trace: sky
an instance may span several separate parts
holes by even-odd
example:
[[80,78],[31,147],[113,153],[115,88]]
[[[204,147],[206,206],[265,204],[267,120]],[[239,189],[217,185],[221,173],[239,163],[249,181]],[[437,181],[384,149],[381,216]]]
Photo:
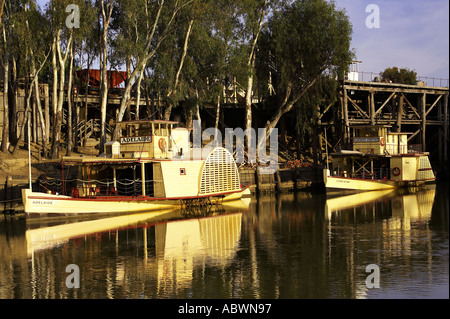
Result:
[[[353,35],[351,45],[356,54],[356,59],[362,61],[359,65],[359,71],[379,73],[388,67],[408,68],[416,71],[418,76],[449,79],[449,0],[334,0],[338,8],[345,9],[353,28]],[[375,23],[371,16],[376,12],[370,9],[366,13],[366,8],[372,4],[377,5],[379,9],[379,23],[378,28],[374,27],[370,28],[366,27],[366,20],[369,20],[369,27]]]
[[[345,10],[353,27],[353,33],[351,46],[356,54],[356,59],[362,61],[358,66],[360,71],[377,74],[389,67],[407,68],[416,71],[418,76],[449,79],[449,0],[334,0],[336,7]],[[375,11],[370,10],[370,5],[376,5],[379,10],[379,26],[368,28],[366,24],[366,20],[373,23],[377,21],[372,19]],[[48,2],[48,0],[38,0],[39,5]]]

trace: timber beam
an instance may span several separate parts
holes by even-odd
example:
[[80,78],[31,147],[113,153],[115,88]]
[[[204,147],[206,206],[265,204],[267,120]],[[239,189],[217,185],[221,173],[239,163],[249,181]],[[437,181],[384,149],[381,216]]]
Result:
[[[409,85],[393,83],[350,81],[343,81],[340,87],[337,104],[318,105],[318,120],[320,139],[324,144],[335,145],[338,140],[342,142],[342,148],[351,143],[351,136],[350,127],[356,125],[390,125],[395,132],[408,132],[412,133],[407,140],[412,144],[420,144],[423,151],[437,152],[440,162],[448,161],[449,125],[448,105],[449,87],[432,87],[420,85]],[[321,132],[333,126],[337,132],[326,140]]]

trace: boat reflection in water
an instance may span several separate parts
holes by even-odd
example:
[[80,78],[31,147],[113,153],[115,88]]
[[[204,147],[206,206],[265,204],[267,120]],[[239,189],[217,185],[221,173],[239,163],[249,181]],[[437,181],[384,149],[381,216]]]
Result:
[[[328,223],[329,256],[334,256],[342,253],[340,245],[346,246],[345,252],[348,280],[353,281],[353,298],[403,298],[408,292],[409,287],[402,285],[401,276],[409,276],[409,280],[404,281],[406,286],[412,282],[427,281],[427,277],[432,278],[431,269],[433,265],[431,244],[432,234],[430,223],[436,192],[435,186],[431,185],[424,189],[391,190],[366,192],[328,199],[325,208],[325,213]],[[368,289],[365,279],[373,271],[363,269],[369,265],[374,265],[379,268],[381,275],[381,289]],[[400,269],[423,267],[429,274],[420,273],[414,280],[405,272]],[[346,234],[340,238],[339,245],[337,241],[339,236]],[[346,231],[342,231],[341,227],[347,227]]]
[[[143,292],[143,286],[130,282],[130,273],[135,272],[145,276],[138,281],[143,285],[150,284],[158,297],[164,290],[184,289],[190,286],[193,278],[194,266],[199,263],[214,267],[222,267],[232,260],[237,250],[241,232],[242,212],[248,208],[249,200],[217,206],[210,206],[203,209],[176,210],[134,214],[55,225],[26,230],[27,255],[31,263],[31,275],[34,287],[44,288],[51,272],[59,273],[61,267],[79,263],[83,287],[93,287],[106,280],[106,295],[97,295],[100,291],[96,290],[91,297],[86,289],[74,293],[81,293],[82,298],[121,298],[125,295],[135,299],[140,297],[134,294],[134,289]],[[65,264],[50,265],[45,262],[48,252],[52,250],[53,257],[59,248],[64,248],[60,256]],[[71,298],[70,289],[53,290],[56,295],[47,297],[48,291],[44,292],[46,298]],[[108,264],[93,265],[86,261],[84,255],[88,252],[96,254],[94,262],[105,260]],[[116,264],[110,264],[112,258],[101,258],[105,254],[117,255]],[[33,290],[33,298],[43,298],[42,292]],[[58,280],[56,274],[51,274],[53,282]],[[131,252],[136,256],[128,256]]]
[[[448,185],[434,187],[430,185],[420,190],[400,190],[368,192],[332,198],[330,194],[295,193],[278,196],[262,196],[249,202],[235,201],[236,208],[229,205],[209,206],[202,210],[178,210],[135,214],[88,220],[61,220],[58,225],[53,218],[23,221],[6,219],[0,221],[0,298],[78,299],[117,298],[163,298],[271,299],[340,298],[448,298]],[[80,288],[75,289],[66,287],[67,272],[65,268],[72,263],[80,267]],[[367,265],[378,265],[380,272],[380,288],[367,288]]]

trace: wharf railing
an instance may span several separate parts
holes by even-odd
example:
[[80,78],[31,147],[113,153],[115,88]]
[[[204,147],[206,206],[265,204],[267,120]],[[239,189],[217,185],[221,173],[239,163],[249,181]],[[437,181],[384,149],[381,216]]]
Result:
[[[416,76],[416,85],[424,84],[424,86],[437,87],[443,87],[441,88],[449,87],[449,79],[444,78],[432,77],[420,76]],[[381,82],[381,74],[376,72],[371,72],[359,71],[357,72],[350,72],[354,74],[357,73],[357,76],[354,75],[350,76],[347,73],[346,80],[352,80],[364,82]],[[394,78],[389,81],[393,83],[404,84],[411,84],[407,82],[403,79]]]

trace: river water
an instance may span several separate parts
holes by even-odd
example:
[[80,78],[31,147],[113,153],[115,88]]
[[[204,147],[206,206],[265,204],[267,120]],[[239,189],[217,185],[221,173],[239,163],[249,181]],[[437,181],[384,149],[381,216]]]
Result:
[[421,190],[370,192],[351,196],[302,193],[262,197],[226,205],[208,207],[200,211],[172,211],[138,214],[89,220],[35,221],[6,217],[0,222],[0,299],[67,299],[132,298],[213,299],[244,298],[285,299],[430,298],[449,298],[449,242],[448,219],[449,214],[448,183],[428,186]]

